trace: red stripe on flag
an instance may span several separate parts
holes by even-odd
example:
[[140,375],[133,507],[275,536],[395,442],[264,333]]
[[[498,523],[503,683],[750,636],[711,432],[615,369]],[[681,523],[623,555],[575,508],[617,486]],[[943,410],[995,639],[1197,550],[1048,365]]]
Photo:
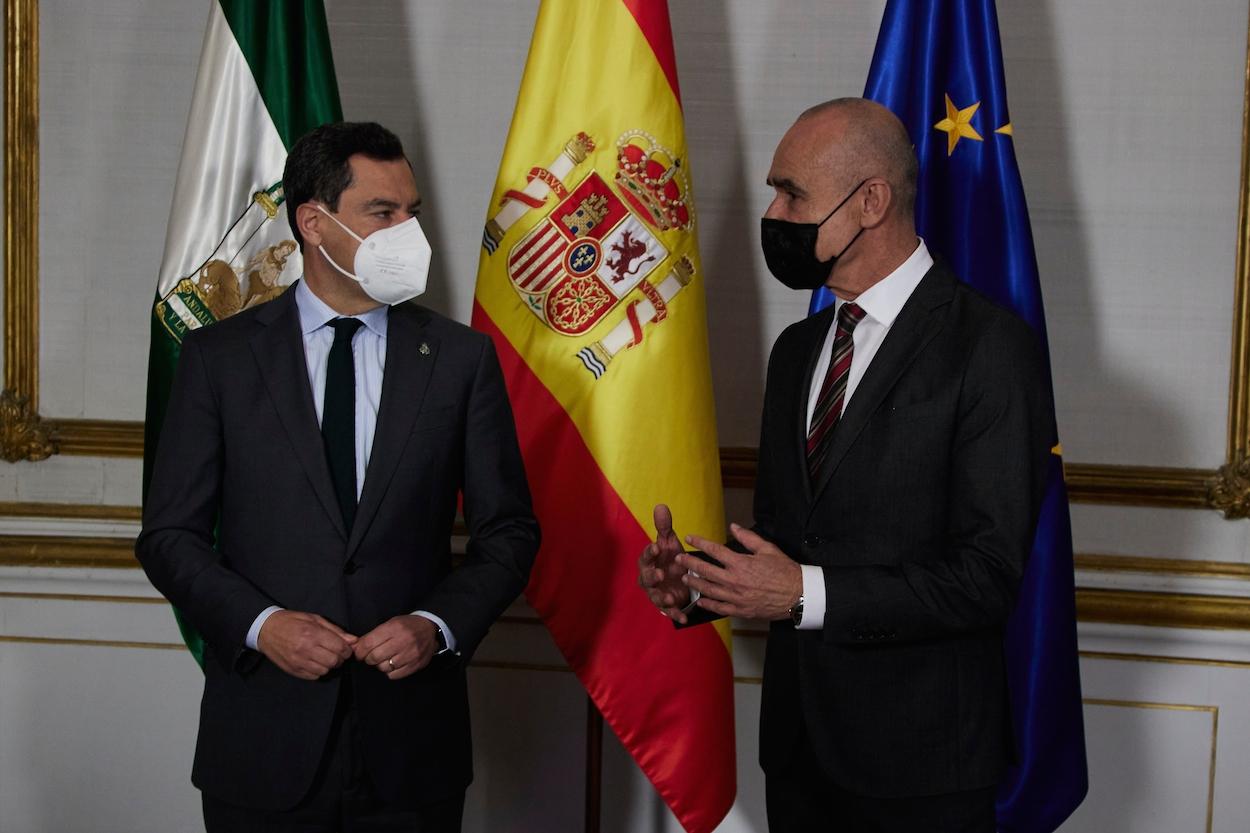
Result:
[[[544,531],[543,543],[525,594],[610,726],[689,833],[710,833],[728,812],[737,789],[731,659],[716,629],[707,625],[679,631],[653,608],[637,584],[637,558],[650,539],[602,472],[571,419],[475,299],[472,325],[493,338],[507,383],[536,512]],[[570,372],[584,372],[570,356]]]
[[541,252],[560,241],[551,226],[547,226],[544,231],[533,236],[524,242],[509,259],[509,264],[516,271],[524,271],[526,264],[520,263],[527,258],[532,258],[532,252]]
[[[550,277],[551,270],[560,268],[560,260],[565,252],[565,246],[560,246],[553,251],[540,263],[536,265],[531,273],[521,285],[525,288],[530,288],[543,277]],[[539,291],[538,287],[532,291]]]
[[679,106],[681,101],[667,0],[621,0],[635,19],[669,82]]

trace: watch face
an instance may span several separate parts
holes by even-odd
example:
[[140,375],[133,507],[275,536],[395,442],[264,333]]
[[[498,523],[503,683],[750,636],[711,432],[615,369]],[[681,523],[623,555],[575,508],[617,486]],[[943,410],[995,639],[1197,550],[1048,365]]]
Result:
[[795,626],[797,626],[801,624],[803,616],[804,604],[804,600],[801,596],[797,603],[790,609],[790,616]]

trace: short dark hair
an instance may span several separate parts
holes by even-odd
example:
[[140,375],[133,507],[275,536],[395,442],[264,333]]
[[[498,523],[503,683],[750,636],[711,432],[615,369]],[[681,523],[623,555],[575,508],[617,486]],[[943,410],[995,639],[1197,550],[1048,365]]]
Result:
[[336,122],[319,126],[298,139],[287,156],[282,181],[289,225],[301,252],[304,247],[304,241],[297,227],[296,210],[302,204],[315,200],[324,203],[331,211],[336,211],[341,193],[353,183],[349,158],[357,153],[380,162],[406,158],[400,141],[394,133],[374,122]]

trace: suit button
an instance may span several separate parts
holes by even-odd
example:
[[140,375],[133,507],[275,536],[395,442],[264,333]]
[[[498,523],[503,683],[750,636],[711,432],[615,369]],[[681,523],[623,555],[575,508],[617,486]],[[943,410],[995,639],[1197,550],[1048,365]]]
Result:
[[346,575],[350,575],[354,574],[358,570],[358,566],[355,561],[349,560],[345,565],[342,572]]

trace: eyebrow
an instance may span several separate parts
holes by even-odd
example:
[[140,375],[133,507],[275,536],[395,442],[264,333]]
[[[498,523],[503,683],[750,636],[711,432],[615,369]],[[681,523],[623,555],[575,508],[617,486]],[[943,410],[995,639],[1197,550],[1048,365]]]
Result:
[[[366,202],[363,207],[366,211],[377,208],[392,209],[396,209],[400,207],[399,203],[395,201],[383,198],[374,198]],[[421,208],[421,200],[418,199],[408,205],[408,209],[411,213],[415,213]]]
[[785,177],[775,178],[769,177],[766,181],[767,185],[774,188],[785,191],[797,196],[807,196],[806,190],[790,179]]

